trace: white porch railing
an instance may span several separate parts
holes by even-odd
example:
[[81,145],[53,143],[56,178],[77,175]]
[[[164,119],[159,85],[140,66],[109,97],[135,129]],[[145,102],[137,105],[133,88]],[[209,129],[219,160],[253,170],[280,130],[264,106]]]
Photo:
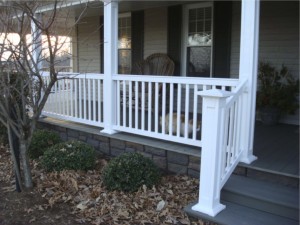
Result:
[[203,96],[203,123],[202,127],[203,131],[202,140],[202,145],[200,177],[199,200],[197,204],[191,209],[214,216],[226,207],[220,203],[220,193],[222,188],[245,153],[246,149],[244,146],[243,140],[245,140],[243,129],[244,115],[247,114],[245,105],[247,105],[247,94],[246,90],[247,86],[247,81],[241,81],[238,87],[231,92],[216,89],[198,92],[199,95]]
[[[52,92],[49,96],[46,104],[43,110],[42,114],[46,116],[95,126],[103,127],[103,74],[87,74],[65,73],[59,73],[59,79],[56,83],[52,90]],[[49,73],[45,72],[44,73],[46,83],[49,78]]]
[[[116,131],[121,131],[192,145],[201,147],[201,134],[202,124],[201,120],[202,110],[202,99],[197,93],[202,90],[208,90],[215,89],[232,91],[238,85],[238,80],[234,79],[189,78],[184,77],[142,76],[132,75],[113,75],[113,81],[116,86],[116,108],[115,123],[112,128]],[[101,74],[86,74],[60,73],[60,79],[54,87],[50,95],[43,111],[43,115],[56,118],[100,127],[104,127],[103,119],[103,110],[105,106],[105,95],[103,92],[103,84],[104,76]],[[44,72],[46,82],[47,80],[48,72]]]
[[116,112],[117,116],[116,123],[113,127],[114,130],[137,134],[196,146],[201,146],[201,125],[202,103],[201,97],[197,94],[199,90],[205,90],[216,89],[232,91],[238,83],[238,80],[232,79],[191,78],[185,77],[144,76],[130,75],[116,75],[112,78],[116,84],[116,98],[117,105]]

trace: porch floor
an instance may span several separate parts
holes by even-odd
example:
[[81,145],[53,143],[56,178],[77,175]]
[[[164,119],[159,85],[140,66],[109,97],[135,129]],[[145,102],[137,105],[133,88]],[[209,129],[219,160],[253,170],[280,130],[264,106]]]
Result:
[[257,122],[255,127],[254,142],[254,155],[258,157],[258,159],[249,165],[241,163],[242,166],[259,170],[266,172],[270,172],[281,175],[299,178],[299,126],[295,125],[280,124],[273,126],[267,126],[260,123],[262,122]]
[[[256,121],[254,143],[254,155],[259,158],[250,165],[242,163],[238,166],[257,171],[266,172],[273,174],[287,176],[287,177],[299,179],[299,126],[295,125],[279,124],[275,126],[267,126],[260,124],[262,123]],[[72,122],[64,121],[47,117],[41,118],[41,122],[48,123],[94,134],[100,134],[104,136],[108,136],[116,139],[128,141],[141,144],[146,144],[150,146],[171,151],[201,157],[200,148],[156,139],[122,132],[111,135],[100,133],[100,128],[91,126],[84,125]]]

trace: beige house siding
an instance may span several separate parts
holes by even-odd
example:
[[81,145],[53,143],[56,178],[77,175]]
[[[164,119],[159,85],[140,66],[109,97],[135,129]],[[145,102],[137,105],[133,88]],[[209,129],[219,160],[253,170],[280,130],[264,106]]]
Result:
[[[259,36],[259,59],[261,60],[268,61],[279,67],[284,63],[296,78],[299,76],[299,3],[295,1],[291,2],[284,2],[280,1],[276,2],[270,2],[266,1],[261,3],[260,31]],[[233,2],[232,38],[231,53],[231,69],[230,73],[231,77],[238,77],[239,64],[240,38],[240,30],[241,6],[240,2]]]
[[168,11],[166,6],[162,8],[157,8],[149,9],[145,10],[144,19],[144,58],[154,53],[167,53],[167,15]]
[[102,44],[100,40],[100,32],[99,30],[101,26],[99,17],[90,17],[88,18],[84,18],[78,25],[77,31],[78,43],[78,67],[79,72],[84,73],[88,72],[91,73],[100,73],[100,65],[101,67],[100,58],[100,48]]

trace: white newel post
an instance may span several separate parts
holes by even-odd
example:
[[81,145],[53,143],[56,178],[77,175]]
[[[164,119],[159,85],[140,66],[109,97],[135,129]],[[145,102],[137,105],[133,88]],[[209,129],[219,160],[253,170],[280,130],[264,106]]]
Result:
[[259,0],[242,0],[242,7],[241,30],[240,60],[240,65],[239,69],[240,79],[245,78],[248,80],[248,91],[244,94],[243,98],[243,102],[246,103],[242,113],[243,117],[243,123],[242,128],[243,132],[241,141],[243,153],[241,160],[243,162],[248,163],[248,164],[257,159],[253,154],[254,128],[255,123],[256,97],[257,82],[258,58],[259,32],[259,8],[260,3]]
[[117,133],[113,128],[114,123],[115,125],[116,117],[116,86],[113,81],[112,76],[117,73],[118,62],[117,55],[118,31],[118,1],[105,0],[104,3],[104,128],[101,132],[109,134]]
[[[31,28],[32,46],[32,55],[34,63],[33,64],[33,71],[35,71],[40,72],[40,71],[42,68],[42,36],[41,31],[33,21],[31,21]],[[40,13],[36,13],[34,16],[37,21],[41,21],[41,19],[42,15]]]
[[214,89],[212,90],[202,91],[198,93],[203,97],[202,120],[202,143],[201,162],[200,175],[199,198],[198,203],[191,208],[193,210],[213,216],[217,215],[222,210],[226,207],[220,203],[220,184],[221,152],[221,146],[223,142],[224,135],[222,131],[224,130],[224,121],[223,112],[227,97],[231,96],[230,92]]

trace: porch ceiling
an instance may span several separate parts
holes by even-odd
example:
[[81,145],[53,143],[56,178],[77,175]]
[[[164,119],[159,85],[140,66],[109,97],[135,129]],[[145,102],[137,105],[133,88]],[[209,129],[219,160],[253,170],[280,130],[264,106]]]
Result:
[[[163,7],[179,4],[194,2],[197,2],[195,1],[189,1],[185,0],[179,1],[150,1],[142,0],[136,1],[120,0],[119,3],[119,10],[122,14],[122,12],[126,12],[142,10],[150,8]],[[90,2],[76,5],[72,6],[74,10],[74,13],[76,17],[80,16],[82,13],[82,8],[87,7],[85,11],[84,16],[89,17],[94,16],[103,15],[103,2],[101,1],[92,1],[94,2]]]
[[[76,1],[62,3],[62,4],[58,12],[57,19],[58,22],[56,26],[56,34],[65,35],[65,28],[73,26],[76,18],[90,17],[103,15],[103,7],[104,3],[99,0],[80,0]],[[152,8],[165,7],[173,5],[181,4],[185,4],[193,2],[200,2],[198,1],[190,1],[186,0],[176,1],[151,1],[141,0],[137,1],[119,0],[119,12],[122,13],[128,12],[148,9]],[[41,8],[37,11],[44,14],[43,15],[47,17],[47,14],[52,14],[53,10],[52,4],[46,1]],[[8,6],[0,4],[0,11],[4,10]],[[2,29],[0,26],[0,33]]]

